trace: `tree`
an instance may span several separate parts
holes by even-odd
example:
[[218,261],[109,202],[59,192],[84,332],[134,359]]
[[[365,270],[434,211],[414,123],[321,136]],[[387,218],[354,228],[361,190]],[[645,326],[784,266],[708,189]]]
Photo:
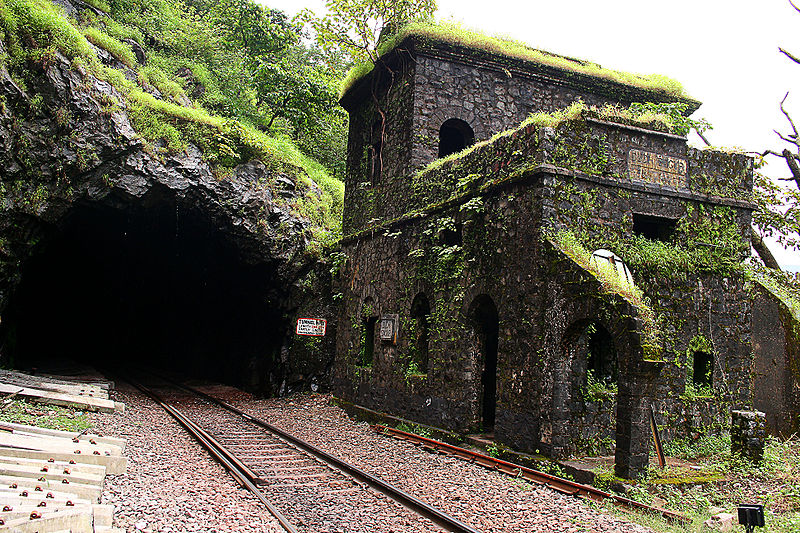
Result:
[[[763,241],[763,237],[772,236],[786,249],[800,251],[800,136],[791,115],[787,112],[784,106],[789,95],[788,91],[780,104],[780,108],[787,121],[791,132],[784,134],[776,130],[776,134],[785,145],[781,150],[765,150],[761,156],[771,156],[781,158],[789,169],[791,176],[787,178],[777,178],[778,181],[788,182],[788,186],[783,186],[756,172],[754,199],[758,205],[758,210],[754,212],[753,221],[760,233],[753,232],[753,246],[766,265],[772,268],[781,269]],[[800,64],[800,58],[782,48],[778,48],[780,52],[796,64]],[[800,14],[800,9],[790,0],[790,5]]]
[[407,23],[431,17],[436,9],[436,0],[328,0],[326,4],[329,14],[321,18],[306,9],[299,16],[300,20],[310,23],[316,34],[317,41],[327,51],[340,51],[345,53],[355,62],[364,62],[369,61],[375,64],[379,63],[378,45],[381,40],[394,33]]
[[[393,86],[394,72],[380,59],[379,44],[393,35],[404,25],[414,21],[430,18],[436,9],[436,0],[329,0],[325,3],[329,13],[323,17],[318,17],[312,12],[306,9],[298,15],[298,19],[311,25],[316,35],[316,39],[321,48],[332,57],[339,57],[343,55],[356,63],[370,62],[374,68],[380,66],[389,74],[388,91]],[[378,76],[373,76],[371,95],[377,111],[381,117],[380,126],[381,145],[385,137],[386,116],[378,97]],[[375,155],[378,170],[383,166],[382,152],[378,151]]]
[[[342,140],[346,138],[346,125],[336,99],[338,85],[345,74],[347,65],[336,56],[324,52],[320,47],[308,44],[302,40],[302,26],[297,22],[290,20],[282,11],[263,6],[251,0],[188,0],[201,19],[208,21],[227,54],[235,56],[240,63],[243,74],[241,83],[233,85],[238,97],[236,110],[214,110],[239,118],[275,135],[286,135],[304,148],[314,148],[311,154],[332,172],[341,174],[345,153]],[[330,143],[336,150],[319,149],[319,145]]]

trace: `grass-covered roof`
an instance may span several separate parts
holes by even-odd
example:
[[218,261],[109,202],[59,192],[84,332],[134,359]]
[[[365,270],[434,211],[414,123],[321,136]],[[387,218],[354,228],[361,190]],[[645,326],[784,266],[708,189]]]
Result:
[[[418,22],[406,25],[398,33],[382,42],[378,48],[378,55],[385,58],[402,43],[410,39],[432,46],[442,45],[466,48],[476,52],[502,59],[525,63],[532,67],[549,67],[569,73],[582,75],[599,80],[618,84],[685,101],[693,101],[678,81],[659,74],[641,75],[605,68],[593,62],[576,59],[533,48],[519,41],[491,36],[450,23]],[[352,68],[341,87],[340,98],[346,94],[373,70],[372,63],[363,63]]]

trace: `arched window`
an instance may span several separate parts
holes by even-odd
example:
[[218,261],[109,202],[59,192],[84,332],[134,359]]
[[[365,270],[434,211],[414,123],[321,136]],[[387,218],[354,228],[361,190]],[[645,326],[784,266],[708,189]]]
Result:
[[429,355],[429,323],[430,307],[429,302],[424,293],[419,293],[413,300],[411,308],[411,319],[409,344],[410,356],[410,363],[417,372],[424,374],[428,373]]
[[704,351],[695,351],[692,355],[692,382],[695,387],[702,387],[711,388],[713,380],[713,356],[711,353]]
[[474,143],[474,132],[467,122],[459,119],[449,119],[441,126],[439,134],[439,146],[438,157],[440,158],[460,151]]
[[601,324],[594,322],[587,328],[586,332],[588,339],[587,368],[596,382],[612,388],[616,385],[618,372],[617,367],[617,355],[613,340],[610,334]]

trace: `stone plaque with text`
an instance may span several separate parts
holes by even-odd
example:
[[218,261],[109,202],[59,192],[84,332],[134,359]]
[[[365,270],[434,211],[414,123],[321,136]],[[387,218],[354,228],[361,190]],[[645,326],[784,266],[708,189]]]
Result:
[[687,160],[646,151],[635,149],[631,149],[628,153],[628,174],[633,179],[673,187],[686,187]]

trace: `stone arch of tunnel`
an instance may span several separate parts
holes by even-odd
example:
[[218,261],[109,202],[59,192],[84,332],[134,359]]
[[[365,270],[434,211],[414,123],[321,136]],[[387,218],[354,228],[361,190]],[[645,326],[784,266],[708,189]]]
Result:
[[0,333],[4,361],[22,369],[64,358],[83,361],[108,368],[127,363],[164,369],[190,376],[205,377],[269,393],[276,380],[281,349],[290,326],[286,317],[285,284],[277,278],[274,264],[243,261],[236,244],[198,206],[183,205],[173,197],[146,206],[130,203],[123,206],[88,202],[75,204],[40,241],[19,269],[19,279],[3,312]]

